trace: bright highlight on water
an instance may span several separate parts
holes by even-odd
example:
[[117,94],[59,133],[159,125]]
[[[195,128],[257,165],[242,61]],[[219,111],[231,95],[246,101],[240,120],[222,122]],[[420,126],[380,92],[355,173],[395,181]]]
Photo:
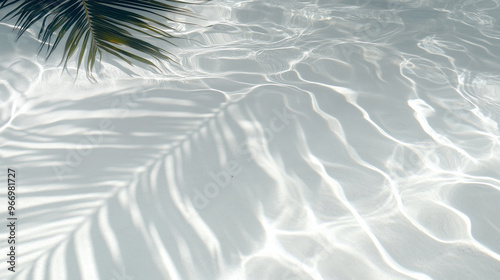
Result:
[[95,67],[92,81],[77,73],[78,55],[69,59],[66,71],[60,63],[65,48],[56,49],[48,60],[38,54],[40,43],[35,25],[16,41],[15,21],[0,22],[0,164],[5,178],[0,202],[5,233],[7,224],[7,169],[16,173],[16,273],[9,271],[7,232],[1,242],[0,279],[96,279],[111,280],[216,279],[226,280],[395,279],[500,279],[500,26],[500,2],[496,0],[386,0],[382,1],[304,0],[213,0],[199,5],[177,4],[181,8],[189,8],[197,17],[168,13],[175,21],[169,42],[156,42],[154,46],[174,54],[176,63],[167,62],[154,71],[136,63],[130,65],[106,53]]

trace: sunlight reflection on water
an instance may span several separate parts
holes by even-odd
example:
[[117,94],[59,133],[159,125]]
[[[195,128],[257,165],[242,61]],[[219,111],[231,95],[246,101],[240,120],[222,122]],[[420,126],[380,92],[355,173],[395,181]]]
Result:
[[[122,270],[135,279],[311,279],[496,279],[500,277],[499,212],[500,191],[500,129],[500,55],[498,27],[499,1],[357,1],[215,0],[194,8],[204,19],[179,27],[186,38],[167,48],[177,55],[177,64],[167,64],[162,74],[122,64],[106,57],[95,75],[100,83],[91,83],[82,74],[76,79],[74,65],[63,75],[55,57],[46,61],[36,56],[37,40],[27,35],[14,44],[10,25],[0,24],[0,34],[10,40],[0,40],[0,117],[1,161],[22,170],[26,237],[18,253],[24,257],[18,278],[1,272],[2,279],[89,279],[90,274],[106,280]],[[239,171],[229,177],[231,166]]]

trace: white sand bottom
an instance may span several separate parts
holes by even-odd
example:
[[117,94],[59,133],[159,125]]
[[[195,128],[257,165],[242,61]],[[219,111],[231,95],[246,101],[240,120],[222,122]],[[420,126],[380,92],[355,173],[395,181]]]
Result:
[[[179,47],[165,46],[178,56],[179,65],[170,65],[164,75],[133,69],[140,75],[128,76],[106,57],[97,75],[99,83],[62,73],[56,58],[47,61],[36,56],[38,42],[27,35],[14,44],[10,25],[0,24],[0,132],[0,168],[14,167],[18,174],[18,261],[16,274],[7,271],[5,242],[1,248],[0,279],[99,279],[112,280],[209,279],[247,280],[370,279],[500,279],[500,92],[499,3],[495,1],[301,1],[277,0],[233,1],[215,0],[195,10],[206,19],[200,26],[182,26],[189,40],[178,40]],[[2,187],[1,205],[2,217],[7,216],[5,193]]]

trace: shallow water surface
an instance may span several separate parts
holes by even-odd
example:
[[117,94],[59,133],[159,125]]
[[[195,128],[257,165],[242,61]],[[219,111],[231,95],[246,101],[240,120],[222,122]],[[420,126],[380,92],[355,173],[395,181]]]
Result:
[[167,65],[162,75],[119,64],[105,56],[94,84],[81,75],[75,78],[74,69],[62,74],[56,57],[46,61],[38,56],[35,32],[15,42],[11,24],[0,23],[0,64],[0,156],[3,168],[12,167],[18,171],[18,262],[16,274],[6,271],[6,256],[2,253],[0,279],[246,279],[250,280],[363,279],[500,279],[500,60],[500,1],[428,0],[385,1],[283,0],[214,0],[193,9],[205,19],[196,20],[197,25],[178,25],[186,39],[175,41],[178,47],[164,46],[177,55],[178,64]]

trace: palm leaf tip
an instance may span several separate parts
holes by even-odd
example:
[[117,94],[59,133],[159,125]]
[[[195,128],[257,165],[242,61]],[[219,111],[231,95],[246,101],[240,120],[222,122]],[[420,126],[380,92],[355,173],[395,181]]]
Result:
[[171,15],[178,14],[189,16],[193,16],[189,10],[180,6],[188,3],[183,1],[173,0],[54,0],[50,1],[30,0],[0,0],[0,9],[8,10],[6,16],[1,20],[8,18],[15,19],[19,37],[37,22],[41,22],[38,38],[41,42],[40,51],[46,48],[48,58],[60,44],[65,41],[61,63],[66,67],[71,58],[76,57],[78,70],[84,63],[87,73],[92,73],[97,59],[101,59],[102,54],[106,52],[130,64],[134,62],[140,62],[156,68],[164,61],[172,61],[172,55],[164,49],[153,44],[152,40],[159,40],[168,42],[174,36],[170,33],[174,28],[169,25],[176,22]]

